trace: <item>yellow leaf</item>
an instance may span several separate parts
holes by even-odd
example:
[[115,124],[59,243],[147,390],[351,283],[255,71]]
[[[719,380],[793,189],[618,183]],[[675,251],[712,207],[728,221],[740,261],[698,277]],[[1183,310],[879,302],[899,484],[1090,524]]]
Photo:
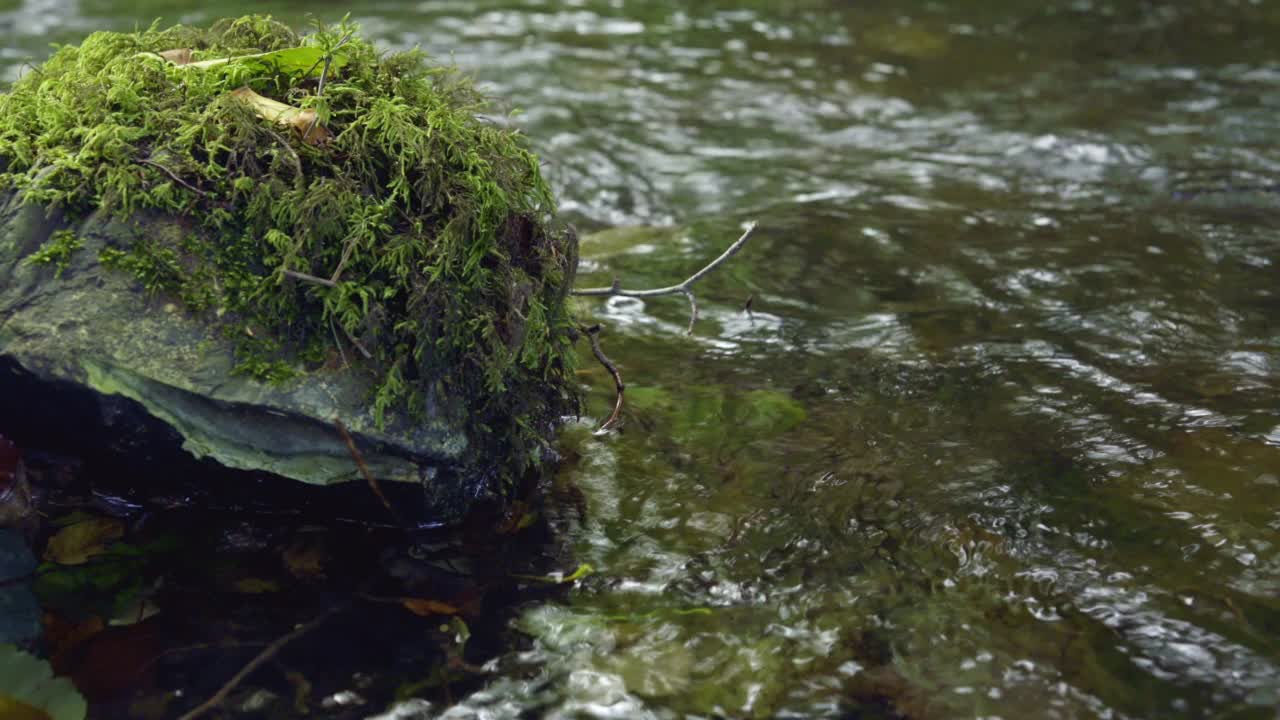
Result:
[[158,53],[162,58],[176,65],[186,65],[193,62],[193,51],[189,48],[179,48],[165,51]]
[[262,594],[276,592],[280,590],[280,586],[276,583],[272,581],[263,579],[249,577],[251,578],[243,578],[235,582],[233,586],[236,592],[244,594]]
[[311,109],[301,109],[273,99],[262,96],[246,86],[231,92],[231,95],[247,103],[259,117],[285,127],[290,127],[303,136],[304,142],[315,145],[325,145],[332,139],[332,134],[319,124],[316,112]]
[[0,718],[7,720],[52,720],[51,716],[43,710],[5,694],[0,694]]
[[583,563],[578,566],[573,573],[567,576],[556,574],[545,576],[535,576],[515,574],[511,576],[521,580],[551,584],[566,584],[578,581],[590,575],[595,572],[594,568],[589,564]]
[[420,616],[443,615],[455,615],[460,612],[459,608],[446,603],[434,600],[422,598],[402,598],[401,603],[410,611]]
[[111,541],[124,537],[124,524],[118,520],[110,518],[93,518],[64,527],[51,538],[44,552],[44,560],[64,565],[78,565],[87,562],[90,558],[106,551],[106,545]]
[[318,539],[301,536],[294,539],[284,551],[282,556],[286,569],[294,576],[301,579],[310,578],[321,578],[325,576],[324,566],[327,556],[324,545]]

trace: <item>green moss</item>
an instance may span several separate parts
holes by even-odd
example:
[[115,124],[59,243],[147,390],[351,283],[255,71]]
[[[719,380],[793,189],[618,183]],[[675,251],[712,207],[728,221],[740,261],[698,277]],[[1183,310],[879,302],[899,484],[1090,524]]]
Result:
[[[205,313],[235,339],[240,370],[269,381],[340,361],[377,376],[371,405],[380,424],[391,414],[423,414],[431,389],[465,412],[475,443],[510,443],[513,456],[532,459],[548,426],[573,406],[571,323],[564,296],[574,269],[574,240],[549,228],[554,201],[535,158],[518,134],[478,119],[487,101],[454,69],[432,66],[420,52],[382,54],[346,22],[302,36],[268,17],[245,17],[201,29],[185,27],[90,35],[80,46],[65,46],[0,95],[0,191],[20,191],[28,201],[59,207],[74,219],[104,208],[123,218],[178,217],[190,232],[180,237],[154,237],[100,254],[102,264],[132,274],[149,290],[180,299],[189,311]],[[313,111],[329,138],[323,145],[303,141],[300,132],[261,118],[232,91],[244,86],[268,98]],[[77,242],[60,233],[38,251],[36,260],[64,267]],[[154,54],[189,47],[196,61],[233,57],[231,62],[178,66]]]
[[49,239],[37,250],[27,257],[27,262],[34,264],[53,264],[56,268],[56,275],[60,276],[69,266],[72,254],[82,246],[81,239],[73,232],[65,229],[53,232]]

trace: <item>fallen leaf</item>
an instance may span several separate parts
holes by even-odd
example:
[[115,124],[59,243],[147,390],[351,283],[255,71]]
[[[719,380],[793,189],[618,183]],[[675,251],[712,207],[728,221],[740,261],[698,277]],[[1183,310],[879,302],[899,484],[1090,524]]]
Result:
[[154,662],[164,651],[161,617],[157,616],[145,621],[128,626],[108,627],[90,638],[63,659],[58,671],[72,679],[78,689],[88,699],[95,702],[107,702],[125,697],[140,687],[145,687],[153,680]]
[[321,578],[325,577],[324,566],[327,555],[322,539],[303,535],[294,539],[281,555],[286,568],[292,575],[300,579],[311,578]]
[[63,565],[77,565],[85,563],[92,557],[105,553],[108,542],[124,537],[124,523],[112,518],[93,518],[67,526],[58,531],[49,542],[44,553],[44,560]]
[[38,708],[5,694],[0,693],[0,718],[7,720],[54,720],[49,714]]
[[13,645],[0,645],[0,718],[28,719],[47,718],[54,720],[83,720],[87,713],[87,703],[69,679],[54,676],[50,663],[23,652]]
[[47,611],[41,619],[51,664],[60,673],[65,670],[68,664],[66,658],[75,650],[91,638],[105,629],[105,624],[101,618],[95,615],[79,622],[72,621],[60,615]]
[[423,617],[435,615],[457,615],[461,610],[453,605],[434,600],[422,598],[402,598],[401,603],[405,608],[418,615]]
[[[296,77],[312,76],[320,73],[324,65],[325,57],[323,49],[315,46],[306,46],[266,52],[195,61],[191,50],[186,48],[169,50],[161,52],[138,52],[135,57],[159,58],[188,70],[219,70],[241,79],[273,73],[280,73]],[[337,53],[331,57],[329,63],[330,71],[344,67],[349,60],[343,53]]]
[[191,49],[187,48],[179,48],[165,51],[158,53],[160,57],[176,65],[187,65],[193,63],[193,53]]
[[247,103],[259,117],[285,127],[291,127],[300,134],[305,142],[314,145],[325,145],[333,139],[332,134],[319,123],[315,110],[298,108],[276,100],[262,96],[247,87],[242,87],[231,92],[231,95]]
[[280,587],[278,583],[268,580],[250,577],[237,580],[233,585],[234,589],[237,593],[246,594],[260,594],[271,593],[279,591]]

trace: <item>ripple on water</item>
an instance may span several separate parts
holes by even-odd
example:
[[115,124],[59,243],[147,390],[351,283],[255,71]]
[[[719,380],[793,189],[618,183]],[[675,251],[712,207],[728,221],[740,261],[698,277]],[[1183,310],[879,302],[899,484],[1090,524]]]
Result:
[[[581,489],[589,512],[574,534],[578,556],[598,569],[562,603],[535,603],[518,622],[529,645],[495,659],[487,687],[442,712],[448,718],[749,716],[832,717],[875,706],[915,717],[1201,717],[1255,707],[1263,717],[1277,701],[1280,574],[1280,424],[1275,282],[1280,68],[1273,57],[1280,21],[1268,3],[804,3],[524,2],[388,2],[358,14],[375,35],[403,48],[416,44],[475,73],[527,133],[561,199],[561,212],[584,227],[693,225],[691,232],[591,257],[581,270],[655,286],[677,280],[748,216],[763,221],[751,248],[698,291],[702,319],[689,339],[683,298],[615,299],[590,305],[629,384],[624,433],[585,441],[565,480]],[[0,13],[0,67],[11,79],[22,58],[99,27],[129,28],[152,19],[130,5],[32,0]],[[609,407],[614,391],[597,372],[588,411]],[[181,3],[163,10],[197,21],[215,10]],[[295,6],[263,7],[299,21]],[[589,436],[588,420],[566,434]]]

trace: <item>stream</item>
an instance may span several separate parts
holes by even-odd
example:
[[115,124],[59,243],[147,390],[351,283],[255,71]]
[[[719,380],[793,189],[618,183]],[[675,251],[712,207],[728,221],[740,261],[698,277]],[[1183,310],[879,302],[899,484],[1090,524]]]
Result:
[[[512,622],[522,640],[489,662],[485,683],[448,707],[408,701],[381,718],[739,718],[1274,718],[1280,702],[1280,294],[1280,3],[1258,1],[1016,0],[897,1],[777,0],[387,0],[374,4],[263,2],[252,6],[298,26],[347,13],[388,48],[419,47],[474,74],[497,101],[493,120],[519,126],[542,157],[566,218],[584,235],[579,284],[654,287],[678,282],[709,262],[754,219],[760,226],[744,251],[696,286],[700,314],[691,336],[683,298],[579,300],[628,384],[622,432],[598,438],[591,433],[613,408],[613,381],[581,347],[587,411],[565,429],[558,486],[580,492],[584,509],[568,540],[576,560],[595,569],[561,598],[528,600]],[[238,16],[245,8],[225,1],[0,0],[0,81],[90,31]]]

